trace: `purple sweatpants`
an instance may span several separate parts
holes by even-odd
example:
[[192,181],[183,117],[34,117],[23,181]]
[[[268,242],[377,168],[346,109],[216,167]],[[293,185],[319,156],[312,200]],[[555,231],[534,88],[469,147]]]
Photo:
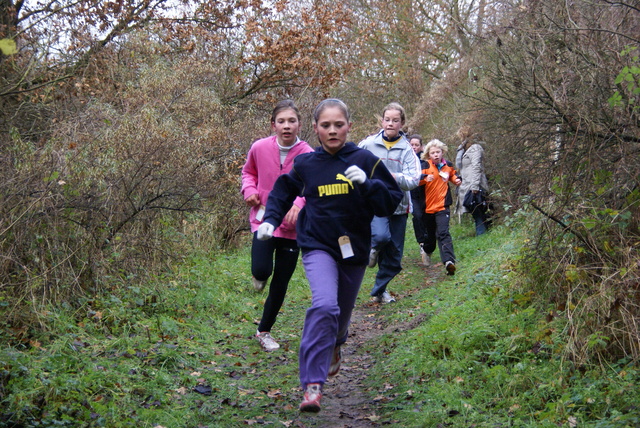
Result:
[[327,252],[315,250],[303,255],[302,261],[312,294],[311,306],[306,313],[299,353],[299,373],[301,385],[304,389],[308,383],[324,384],[327,378],[334,347],[346,343],[351,316],[365,272],[366,266],[355,266],[338,264]]

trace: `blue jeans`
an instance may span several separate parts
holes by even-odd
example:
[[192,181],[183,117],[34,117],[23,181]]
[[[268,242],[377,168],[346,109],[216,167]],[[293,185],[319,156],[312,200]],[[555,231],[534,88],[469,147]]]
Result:
[[480,209],[477,209],[472,212],[472,216],[474,220],[475,224],[476,236],[477,236],[481,235],[487,231],[486,222],[486,213],[481,211]]
[[379,217],[375,216],[371,224],[372,236],[372,248],[378,250],[378,270],[373,288],[370,294],[372,296],[378,296],[385,292],[388,284],[402,269],[401,263],[403,255],[406,227],[408,215],[406,214],[388,216],[386,217]]
[[327,253],[320,250],[314,250],[302,255],[302,261],[312,294],[311,307],[307,309],[304,324],[299,354],[299,372],[301,387],[305,388],[308,383],[317,383],[324,384],[327,378],[334,347],[346,343],[351,316],[366,268],[366,266],[342,265],[335,260]]

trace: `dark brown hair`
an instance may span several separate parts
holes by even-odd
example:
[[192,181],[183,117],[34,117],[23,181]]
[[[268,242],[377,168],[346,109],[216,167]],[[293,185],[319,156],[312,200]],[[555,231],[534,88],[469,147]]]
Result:
[[400,112],[401,116],[401,120],[402,124],[404,124],[406,120],[406,116],[404,108],[398,103],[396,102],[392,102],[385,106],[382,113],[383,118],[387,110],[396,110]]
[[293,110],[295,112],[299,122],[301,121],[301,115],[298,108],[292,100],[286,99],[288,100],[283,100],[278,102],[274,108],[272,112],[271,121],[273,124],[275,121],[277,116],[281,111],[289,109]]
[[413,134],[408,137],[409,142],[413,139],[418,139],[421,145],[423,144],[423,140],[421,135],[417,134]]

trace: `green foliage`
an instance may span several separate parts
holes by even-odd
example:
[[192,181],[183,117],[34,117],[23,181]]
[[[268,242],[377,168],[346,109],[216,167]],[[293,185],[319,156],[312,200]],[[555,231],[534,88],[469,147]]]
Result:
[[614,82],[620,89],[616,90],[613,95],[609,98],[608,102],[612,108],[618,107],[627,108],[637,111],[640,107],[637,103],[640,95],[640,65],[639,56],[637,52],[638,47],[632,46],[627,46],[621,53],[622,57],[628,56],[631,64],[624,66],[616,78]]
[[[522,266],[524,290],[534,291],[539,297],[539,303],[549,302],[557,309],[568,312],[570,321],[568,328],[571,333],[563,351],[568,358],[580,365],[613,361],[623,357],[640,358],[640,341],[634,319],[638,316],[636,285],[639,277],[637,243],[640,235],[638,231],[638,193],[632,182],[621,181],[621,176],[616,170],[593,169],[581,172],[583,183],[577,183],[571,177],[557,176],[554,180],[554,200],[567,201],[564,206],[549,203],[542,207],[532,203],[541,214],[539,231],[525,255],[526,264]],[[586,180],[591,186],[582,187]]]
[[[454,238],[462,268],[456,276],[425,288],[421,270],[406,268],[397,283],[415,294],[382,313],[380,323],[410,323],[425,317],[411,333],[386,335],[370,349],[381,361],[371,379],[393,379],[393,384],[372,383],[375,392],[394,391],[380,404],[386,421],[409,426],[482,425],[489,414],[499,426],[635,426],[640,341],[637,333],[640,225],[637,151],[639,76],[637,47],[623,45],[638,32],[634,11],[626,4],[542,0],[511,9],[479,11],[483,1],[462,9],[435,4],[417,12],[409,2],[363,3],[340,15],[343,26],[321,8],[305,12],[295,26],[283,25],[268,8],[232,18],[246,24],[247,33],[228,29],[235,7],[194,7],[194,20],[157,20],[145,6],[133,11],[107,2],[81,2],[53,12],[43,8],[43,24],[51,38],[41,38],[38,25],[7,30],[22,35],[20,52],[4,38],[1,82],[0,185],[0,314],[2,423],[29,426],[155,426],[224,424],[237,419],[291,425],[291,403],[296,400],[295,352],[303,309],[309,296],[299,272],[282,319],[288,321],[281,366],[262,356],[247,342],[261,305],[253,295],[245,295],[247,255],[222,252],[241,242],[247,214],[238,193],[240,168],[251,140],[267,134],[270,102],[283,97],[296,97],[306,119],[318,99],[333,93],[347,100],[354,110],[356,139],[378,128],[374,111],[393,99],[406,105],[411,127],[453,143],[453,130],[468,121],[485,134],[494,200],[504,213],[507,229],[473,240],[469,220]],[[73,48],[60,57],[39,56],[58,35],[73,42]],[[96,16],[118,24],[102,44],[94,43]],[[217,401],[190,392],[199,383],[212,386]],[[312,138],[308,118],[302,135]],[[167,273],[150,285],[149,276]]]
[[15,41],[11,39],[0,39],[0,51],[1,51],[3,55],[13,55],[17,53],[17,47]]
[[[41,314],[49,330],[16,347],[5,344],[0,352],[0,416],[5,424],[28,426],[237,426],[256,423],[289,425],[299,418],[296,408],[300,395],[297,378],[297,352],[305,308],[309,303],[309,291],[301,265],[296,271],[278,321],[278,337],[283,348],[278,353],[264,354],[253,337],[265,294],[255,294],[250,284],[248,235],[239,251],[198,253],[152,283],[118,288],[82,302],[75,308],[53,308]],[[462,224],[452,227],[459,267],[455,277],[439,277],[425,286],[425,269],[412,260],[417,248],[410,228],[407,232],[405,271],[393,282],[393,290],[404,297],[370,314],[385,332],[356,351],[376,361],[367,371],[362,392],[377,409],[371,420],[403,426],[476,425],[552,426],[577,422],[579,426],[633,426],[638,422],[634,408],[640,374],[636,362],[626,359],[580,371],[562,356],[568,334],[569,312],[553,311],[552,315],[538,308],[539,292],[523,292],[521,288],[521,248],[529,243],[529,231],[520,226],[498,227],[478,238],[472,236],[473,225],[465,215]],[[607,334],[595,332],[589,345],[596,351],[609,344]],[[363,288],[356,310],[367,310],[368,293]],[[353,373],[348,371],[335,382],[349,382]],[[374,270],[367,270],[365,284],[373,280]],[[428,278],[442,267],[432,266]]]
[[[240,253],[217,253],[196,258],[178,272],[147,287],[133,287],[87,300],[76,310],[65,311],[53,310],[45,314],[51,332],[31,341],[28,347],[13,348],[5,346],[0,354],[3,421],[24,426],[74,426],[82,425],[112,427],[135,426],[193,426],[229,420],[230,415],[214,416],[228,408],[235,414],[239,408],[235,403],[261,377],[253,371],[259,366],[261,371],[270,365],[249,348],[255,327],[249,323],[260,314],[261,306],[249,288],[248,251]],[[293,293],[289,300],[304,302],[308,298],[301,275],[297,274],[292,283]],[[211,398],[193,391],[199,385],[209,385],[215,393]],[[282,388],[282,377],[274,382],[267,380],[270,389]],[[301,326],[296,319],[290,327],[294,336]],[[294,389],[296,381],[289,376],[286,389]],[[257,391],[252,400],[262,401],[267,397]],[[295,345],[286,354],[294,353]]]
[[[4,147],[7,161],[3,173],[6,180],[0,185],[2,250],[6,257],[0,265],[0,281],[6,285],[0,292],[8,308],[4,313],[15,329],[27,324],[32,330],[43,326],[30,321],[49,304],[74,304],[78,297],[137,283],[151,270],[160,271],[195,248],[217,248],[235,245],[239,232],[246,227],[246,210],[238,190],[240,170],[250,141],[237,136],[246,132],[257,136],[268,127],[268,117],[249,108],[223,106],[203,77],[217,68],[213,63],[194,68],[179,60],[172,62],[153,53],[153,46],[144,46],[133,36],[125,52],[138,51],[139,56],[126,55],[111,65],[109,76],[118,75],[116,81],[93,87],[93,98],[72,112],[60,111],[54,128],[46,139],[35,142],[16,128],[11,129],[11,142]],[[107,90],[112,84],[121,86],[117,93]]]
[[[565,425],[631,427],[638,419],[634,406],[634,380],[638,375],[637,366],[628,360],[601,366],[594,365],[586,372],[577,371],[571,363],[563,358],[571,313],[552,310],[546,314],[539,307],[546,297],[531,290],[523,293],[520,286],[523,277],[519,266],[528,267],[528,258],[521,258],[520,249],[531,243],[526,228],[494,228],[492,232],[477,238],[465,237],[461,229],[454,227],[454,242],[461,267],[454,278],[414,293],[410,302],[399,300],[393,312],[403,312],[398,306],[406,306],[427,315],[426,321],[406,332],[389,334],[368,349],[384,364],[376,364],[367,381],[376,392],[385,391],[384,408],[388,417],[383,419],[405,426],[497,426],[502,425],[535,427]],[[599,348],[607,345],[609,339],[601,334],[593,334],[589,346]],[[461,226],[467,230],[474,228],[468,221]],[[391,315],[393,324],[400,322],[400,317]]]

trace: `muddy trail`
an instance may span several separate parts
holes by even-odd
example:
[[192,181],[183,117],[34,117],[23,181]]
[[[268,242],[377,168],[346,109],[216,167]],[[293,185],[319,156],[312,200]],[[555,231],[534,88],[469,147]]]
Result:
[[[383,418],[379,406],[390,399],[384,388],[380,391],[373,391],[365,385],[365,379],[370,375],[370,369],[378,363],[367,351],[379,338],[388,334],[404,332],[413,329],[426,319],[424,315],[411,318],[408,322],[390,325],[380,313],[383,309],[383,304],[368,301],[354,308],[348,341],[342,350],[343,360],[340,372],[323,386],[322,409],[319,413],[300,413],[288,426],[305,428],[314,427],[360,428],[393,425],[399,422]],[[434,283],[441,276],[442,268],[441,264],[426,268],[415,263],[407,269],[419,274],[426,274],[426,284]],[[395,296],[398,300],[411,297],[411,290]],[[362,293],[366,293],[367,285],[363,284]]]

